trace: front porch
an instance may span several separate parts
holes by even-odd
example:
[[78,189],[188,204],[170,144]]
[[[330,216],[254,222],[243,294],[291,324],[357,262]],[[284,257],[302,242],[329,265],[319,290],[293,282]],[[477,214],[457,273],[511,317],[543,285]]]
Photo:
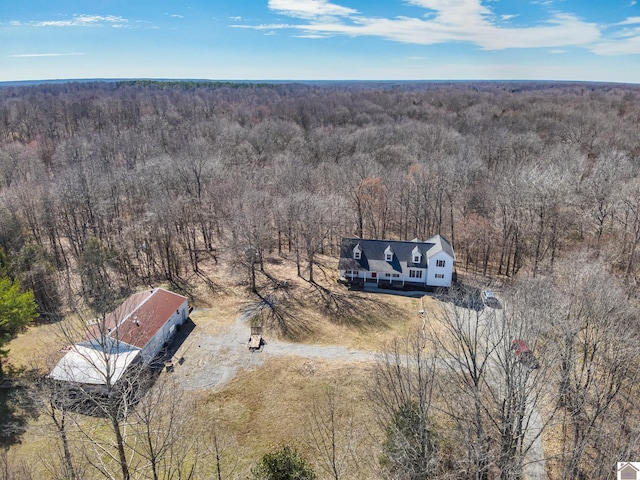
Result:
[[413,282],[405,280],[389,278],[363,278],[348,276],[346,279],[346,284],[352,288],[361,289],[387,289],[392,290],[417,291],[433,291],[434,287],[428,286],[421,282]]

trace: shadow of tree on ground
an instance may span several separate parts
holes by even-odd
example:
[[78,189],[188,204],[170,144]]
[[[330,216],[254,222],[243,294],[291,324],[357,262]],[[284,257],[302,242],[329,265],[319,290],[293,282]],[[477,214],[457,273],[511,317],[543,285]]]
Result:
[[253,324],[275,328],[283,337],[294,341],[303,339],[315,331],[315,320],[308,315],[310,309],[326,317],[333,323],[363,330],[374,328],[388,328],[388,321],[403,314],[398,309],[381,298],[352,291],[334,282],[324,266],[316,264],[319,280],[323,283],[311,282],[303,278],[291,282],[281,280],[264,271],[259,271],[262,281],[258,282],[257,295],[260,301],[253,319]]
[[22,436],[25,432],[31,419],[37,418],[38,414],[37,402],[30,390],[23,385],[23,379],[19,378],[15,380],[7,379],[0,386],[0,447],[7,447],[13,444],[20,443]]
[[436,297],[441,301],[451,303],[456,306],[480,311],[484,309],[484,304],[481,295],[481,290],[475,287],[460,283],[456,283],[449,289],[436,294]]
[[283,337],[292,340],[299,340],[313,333],[312,322],[299,314],[299,310],[296,306],[297,301],[289,289],[281,289],[277,292],[272,292],[263,296],[259,293],[255,293],[261,300],[259,307],[259,314],[255,316],[253,322],[259,323],[277,329]]
[[334,323],[358,328],[363,330],[371,328],[385,328],[389,325],[387,321],[401,314],[398,310],[389,304],[371,296],[366,296],[342,287],[332,289],[315,283],[309,283],[314,288],[314,292],[318,297],[323,307],[324,311]]

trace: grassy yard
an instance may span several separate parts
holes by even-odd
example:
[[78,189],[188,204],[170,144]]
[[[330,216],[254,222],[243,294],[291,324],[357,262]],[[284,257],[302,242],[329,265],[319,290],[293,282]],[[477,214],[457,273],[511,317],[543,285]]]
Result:
[[366,388],[371,365],[360,363],[346,365],[327,361],[313,361],[290,357],[270,360],[257,370],[241,372],[223,391],[204,394],[198,405],[198,415],[202,418],[213,418],[221,428],[223,438],[242,447],[242,457],[228,459],[237,462],[239,470],[248,471],[263,454],[283,443],[294,445],[309,459],[319,460],[313,437],[318,421],[328,421],[326,397],[332,391],[336,397],[338,414],[336,429],[341,442],[350,442],[357,447],[356,455],[362,465],[359,472],[354,468],[350,468],[348,478],[370,478],[380,446],[374,439],[379,438],[379,427],[367,396]]
[[[238,472],[247,472],[263,454],[282,443],[294,444],[313,462],[320,460],[313,441],[314,415],[321,414],[327,392],[334,391],[340,411],[340,430],[358,449],[358,469],[354,462],[347,478],[371,478],[380,446],[380,428],[366,396],[372,362],[344,362],[283,356],[269,359],[257,368],[239,371],[231,381],[218,390],[189,391],[184,395],[193,409],[194,435],[205,436],[208,428],[213,428],[228,447],[226,460]],[[431,297],[419,298],[392,294],[351,291],[336,282],[335,259],[322,256],[314,284],[296,276],[295,262],[277,257],[265,262],[265,273],[257,272],[258,294],[252,293],[242,275],[231,275],[223,268],[211,267],[206,273],[213,288],[198,283],[193,289],[193,320],[200,333],[216,335],[228,329],[245,309],[267,298],[274,308],[264,309],[257,320],[265,325],[265,335],[290,341],[320,345],[339,345],[353,350],[383,351],[391,339],[415,334],[424,321],[417,311],[424,308],[428,314],[438,303]],[[10,363],[16,367],[38,368],[44,373],[62,353],[63,341],[59,333],[61,325],[44,325],[30,328],[10,343]],[[17,456],[33,461],[35,451],[45,451],[56,443],[42,440],[48,420],[42,417],[38,420],[31,419],[32,427],[22,438],[22,444],[12,447]],[[286,279],[289,287],[281,288]]]

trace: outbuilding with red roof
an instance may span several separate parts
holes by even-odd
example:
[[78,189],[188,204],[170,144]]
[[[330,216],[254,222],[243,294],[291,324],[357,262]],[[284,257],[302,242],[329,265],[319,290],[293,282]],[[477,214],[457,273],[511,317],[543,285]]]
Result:
[[52,371],[49,377],[57,380],[98,385],[114,385],[132,364],[139,362],[147,365],[156,357],[162,348],[172,337],[179,325],[185,322],[189,315],[188,298],[161,288],[156,288],[134,294],[101,321],[96,321],[90,328],[83,341],[73,345]]

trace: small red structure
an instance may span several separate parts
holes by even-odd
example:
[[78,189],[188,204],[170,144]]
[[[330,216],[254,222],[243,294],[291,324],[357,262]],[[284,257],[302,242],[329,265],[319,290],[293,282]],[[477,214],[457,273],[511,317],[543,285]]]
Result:
[[514,339],[512,342],[511,349],[517,355],[520,362],[525,366],[531,370],[540,368],[540,365],[538,361],[533,354],[533,353],[522,339]]

